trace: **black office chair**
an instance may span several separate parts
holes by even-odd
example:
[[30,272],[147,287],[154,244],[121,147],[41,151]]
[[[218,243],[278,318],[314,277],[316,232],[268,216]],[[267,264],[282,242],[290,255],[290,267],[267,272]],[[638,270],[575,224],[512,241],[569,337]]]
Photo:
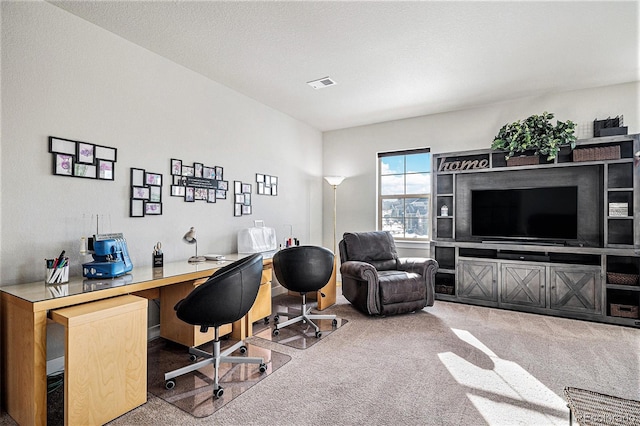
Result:
[[262,358],[228,356],[239,348],[242,354],[247,350],[244,341],[240,341],[222,352],[220,350],[219,327],[239,320],[246,315],[254,303],[259,290],[263,266],[262,254],[254,254],[224,267],[215,272],[206,282],[197,287],[174,307],[178,318],[189,324],[199,325],[201,333],[207,332],[209,327],[214,327],[215,331],[213,345],[213,354],[201,350],[194,347],[190,348],[191,360],[195,361],[199,356],[206,359],[194,364],[169,372],[165,374],[165,388],[170,389],[175,387],[175,377],[197,370],[207,365],[213,364],[215,372],[214,376],[214,396],[220,398],[223,394],[223,389],[219,384],[219,367],[221,362],[234,363],[248,363],[259,364],[259,372],[264,373],[267,367]]
[[274,318],[275,326],[273,332],[275,336],[279,335],[279,329],[301,321],[311,324],[315,329],[315,336],[319,338],[322,334],[318,326],[311,320],[316,319],[332,319],[332,325],[337,326],[336,315],[329,315],[311,314],[311,308],[307,309],[306,304],[306,292],[316,292],[326,285],[332,274],[334,263],[334,254],[326,248],[315,246],[295,246],[278,251],[273,258],[273,266],[275,274],[280,284],[288,290],[301,293],[302,298],[301,315],[279,324],[278,320],[280,315],[290,316],[290,314],[281,312],[277,313]]

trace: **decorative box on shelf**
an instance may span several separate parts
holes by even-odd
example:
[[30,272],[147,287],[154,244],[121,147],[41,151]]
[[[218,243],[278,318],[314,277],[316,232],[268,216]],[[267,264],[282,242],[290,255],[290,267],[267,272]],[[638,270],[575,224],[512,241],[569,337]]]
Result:
[[604,160],[620,159],[620,145],[614,145],[612,146],[599,147],[581,148],[576,148],[572,151],[573,161],[578,162]]
[[607,282],[611,284],[625,285],[629,285],[634,286],[638,284],[638,275],[636,274],[621,273],[615,272],[607,272]]
[[628,203],[609,203],[608,208],[609,206],[609,216],[620,217],[624,217],[628,216]]
[[510,157],[507,161],[507,166],[513,166],[532,165],[536,165],[540,163],[539,156],[535,155],[530,156],[524,155],[520,155],[522,156],[518,156]]
[[445,294],[450,295],[454,294],[454,288],[453,286],[440,284],[435,286],[435,292],[441,294]]
[[639,318],[638,310],[639,306],[631,305],[617,304],[611,303],[610,308],[611,316],[618,317],[631,318],[635,319]]

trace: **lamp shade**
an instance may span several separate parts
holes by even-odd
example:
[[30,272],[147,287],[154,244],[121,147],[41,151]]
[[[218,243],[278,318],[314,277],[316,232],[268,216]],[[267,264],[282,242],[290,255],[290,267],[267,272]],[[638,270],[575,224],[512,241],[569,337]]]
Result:
[[193,244],[197,242],[196,237],[195,227],[191,227],[189,231],[184,235],[183,239],[186,243],[191,244]]
[[325,176],[324,179],[331,185],[335,186],[340,185],[345,178],[344,176]]

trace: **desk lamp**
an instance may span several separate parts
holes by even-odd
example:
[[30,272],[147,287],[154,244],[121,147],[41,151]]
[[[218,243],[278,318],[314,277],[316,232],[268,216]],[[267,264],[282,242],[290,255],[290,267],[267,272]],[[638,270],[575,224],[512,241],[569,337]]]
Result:
[[195,256],[191,256],[188,260],[189,263],[193,263],[202,262],[206,260],[204,256],[198,256],[197,249],[197,242],[196,235],[194,227],[191,227],[189,231],[184,235],[183,240],[188,244],[195,244]]

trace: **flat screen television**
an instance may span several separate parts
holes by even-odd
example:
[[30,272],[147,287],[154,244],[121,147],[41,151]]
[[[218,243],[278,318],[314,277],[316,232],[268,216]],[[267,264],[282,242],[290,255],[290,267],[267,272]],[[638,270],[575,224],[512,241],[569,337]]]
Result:
[[553,187],[507,189],[471,190],[471,234],[474,238],[486,239],[547,240],[557,242],[578,239],[578,186],[559,186]]

